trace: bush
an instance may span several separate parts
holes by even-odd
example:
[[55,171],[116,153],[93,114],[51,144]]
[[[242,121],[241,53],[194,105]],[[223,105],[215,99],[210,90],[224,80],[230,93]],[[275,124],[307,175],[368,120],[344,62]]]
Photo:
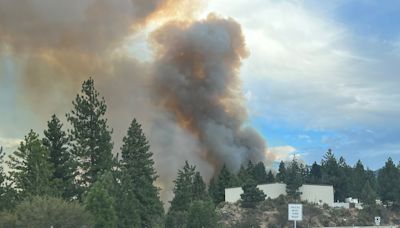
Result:
[[194,228],[201,228],[205,227],[209,228],[213,228],[217,227],[218,217],[215,211],[215,209],[214,204],[210,201],[204,201],[201,200],[193,202],[190,208],[188,217],[187,222],[187,227]]
[[245,214],[242,216],[242,220],[234,225],[233,227],[236,228],[258,228],[260,227],[260,223],[259,219],[255,216],[255,213],[252,213],[250,210],[250,212]]
[[263,191],[257,188],[257,186],[256,182],[250,180],[241,188],[243,189],[243,193],[241,195],[241,200],[242,198],[241,205],[244,208],[255,208],[259,202],[261,202],[265,200],[266,196],[263,192]]
[[[75,202],[70,203],[58,198],[48,197],[38,197],[38,196],[24,201],[18,205],[15,210],[15,214],[8,217],[10,222],[15,218],[15,227],[43,228],[44,227],[71,228],[77,228],[90,227],[92,223],[91,217],[89,213],[85,211],[81,205]],[[14,226],[6,226],[10,228]]]
[[15,214],[13,214],[5,212],[1,212],[0,215],[0,228],[9,228],[16,227],[16,218]]

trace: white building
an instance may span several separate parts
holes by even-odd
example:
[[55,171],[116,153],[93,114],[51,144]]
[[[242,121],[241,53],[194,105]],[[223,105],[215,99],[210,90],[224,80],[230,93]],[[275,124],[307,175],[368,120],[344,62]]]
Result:
[[[326,204],[333,207],[334,201],[334,193],[333,186],[323,185],[303,185],[298,189],[302,193],[300,197],[302,201],[307,201],[311,203],[316,203],[321,205]],[[272,199],[276,198],[280,195],[286,195],[286,184],[280,183],[275,183],[271,184],[264,184],[256,186],[265,193],[267,197]],[[243,192],[242,187],[237,187],[235,188],[231,188],[225,189],[225,201],[233,203],[239,200],[240,196]]]

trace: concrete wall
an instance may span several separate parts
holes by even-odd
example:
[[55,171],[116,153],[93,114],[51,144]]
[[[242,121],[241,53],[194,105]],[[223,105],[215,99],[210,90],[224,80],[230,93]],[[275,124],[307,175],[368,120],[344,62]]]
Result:
[[225,202],[235,203],[236,202],[241,198],[240,196],[243,192],[242,188],[238,187],[234,188],[231,188],[225,189]]
[[301,193],[302,191],[301,200],[320,204],[326,204],[330,206],[333,206],[334,200],[334,193],[333,186],[317,185],[303,185],[298,189]]
[[271,184],[268,184],[258,185],[258,188],[264,192],[267,196],[267,198],[275,199],[276,198],[280,196],[278,195],[286,195],[286,184],[280,183],[275,183]]
[[[280,194],[286,195],[286,185],[281,183],[275,183],[271,184],[267,184],[259,185],[257,187],[264,192],[267,196],[267,198],[273,198],[271,199],[277,198]],[[225,189],[225,201],[233,203],[237,201],[241,198],[240,196],[243,192],[242,188],[241,187],[237,187],[235,188],[231,188]]]
[[[301,200],[311,202],[309,203],[327,204],[332,207],[334,202],[333,190],[333,186],[313,185],[304,185],[298,190],[302,192]],[[267,184],[259,185],[257,187],[265,193],[268,197],[273,199],[278,197],[280,195],[286,195],[286,185],[281,183],[275,183],[271,184]],[[225,189],[225,201],[233,203],[239,200],[240,196],[243,192],[242,188],[238,187],[236,188],[231,188]]]

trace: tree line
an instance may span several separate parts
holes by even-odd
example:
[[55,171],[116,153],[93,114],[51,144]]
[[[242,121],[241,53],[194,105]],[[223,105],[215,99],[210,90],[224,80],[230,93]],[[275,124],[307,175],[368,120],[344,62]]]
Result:
[[[309,167],[295,159],[288,163],[281,162],[277,174],[272,170],[267,170],[263,162],[254,164],[250,161],[237,172],[233,174],[225,164],[207,185],[196,167],[187,162],[178,170],[173,189],[174,197],[166,214],[159,196],[160,189],[154,185],[157,178],[153,157],[149,144],[140,124],[134,118],[130,124],[117,155],[113,155],[112,131],[105,116],[107,107],[104,99],[95,88],[92,78],[83,82],[81,91],[72,102],[73,108],[66,116],[70,128],[65,130],[63,124],[56,115],[52,115],[42,137],[31,129],[15,151],[5,160],[3,151],[0,147],[0,227],[80,227],[111,227],[217,227],[218,218],[214,207],[224,201],[226,188],[242,186],[244,191],[242,195],[242,206],[250,208],[267,197],[255,187],[259,184],[279,182],[287,183],[287,195],[297,199],[301,194],[298,190],[303,183],[318,184],[330,184],[334,186],[336,201],[350,196],[365,200],[373,200],[375,193],[385,202],[399,203],[400,199],[400,170],[390,158],[377,174],[365,168],[359,160],[354,167],[349,166],[342,157],[337,160],[330,149],[319,164],[315,162]],[[4,163],[9,169],[8,173],[3,169]]]

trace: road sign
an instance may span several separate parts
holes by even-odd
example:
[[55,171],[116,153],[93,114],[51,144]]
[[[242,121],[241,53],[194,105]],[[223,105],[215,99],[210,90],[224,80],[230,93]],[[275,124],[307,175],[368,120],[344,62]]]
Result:
[[380,226],[381,220],[381,218],[379,217],[375,217],[375,224],[378,226]]
[[302,204],[289,204],[288,207],[288,220],[291,221],[302,221]]

